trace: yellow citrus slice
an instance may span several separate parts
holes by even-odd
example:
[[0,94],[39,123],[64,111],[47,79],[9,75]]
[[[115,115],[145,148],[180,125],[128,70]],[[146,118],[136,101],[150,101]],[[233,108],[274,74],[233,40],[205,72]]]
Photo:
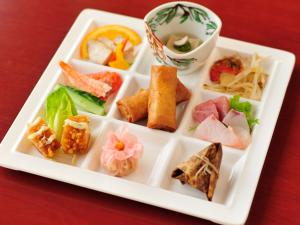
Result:
[[86,35],[83,39],[81,43],[80,50],[80,54],[81,58],[86,59],[88,59],[88,55],[87,44],[90,39],[95,39],[101,36],[104,37],[114,40],[116,37],[121,36],[129,40],[133,45],[137,45],[141,43],[141,39],[137,32],[125,26],[119,25],[108,25],[100,27],[99,27],[93,30]]

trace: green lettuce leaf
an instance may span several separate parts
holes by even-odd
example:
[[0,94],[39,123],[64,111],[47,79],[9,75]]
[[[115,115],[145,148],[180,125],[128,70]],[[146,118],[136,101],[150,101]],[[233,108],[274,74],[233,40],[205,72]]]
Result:
[[259,120],[252,115],[252,107],[251,103],[247,101],[243,102],[240,102],[240,96],[238,95],[236,95],[231,98],[230,99],[230,106],[231,108],[236,110],[240,112],[243,112],[245,115],[250,129],[252,130],[255,125],[258,124],[259,124]]
[[64,86],[64,85],[60,84],[56,85],[55,89],[63,88],[69,95],[72,99],[74,101],[75,105],[79,107],[78,109],[82,109],[88,112],[99,115],[104,116],[105,114],[105,106],[104,108],[105,101],[104,101],[93,95],[87,92],[68,86]]
[[46,102],[46,120],[50,128],[56,133],[58,140],[62,139],[61,138],[64,122],[69,116],[77,115],[77,111],[73,102],[71,98],[68,94],[66,90],[62,88],[59,88],[54,91],[48,95]]

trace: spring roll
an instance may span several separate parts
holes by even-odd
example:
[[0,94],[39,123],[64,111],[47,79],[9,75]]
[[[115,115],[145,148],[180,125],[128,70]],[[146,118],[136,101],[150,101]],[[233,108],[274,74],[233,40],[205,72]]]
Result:
[[177,129],[176,118],[176,101],[177,71],[176,67],[164,66],[151,66],[151,78],[149,91],[148,108],[148,120],[147,127],[155,129],[159,129],[173,132]]
[[61,141],[61,146],[65,153],[70,154],[76,154],[78,153],[83,154],[87,152],[88,151],[88,147],[90,135],[88,124],[90,119],[86,116],[82,115],[78,115],[76,116],[71,116],[67,119],[65,120],[64,125]]
[[122,116],[126,118],[129,122],[135,122],[144,118],[148,116],[147,115],[149,91],[144,89],[140,89],[139,91],[132,96],[125,97],[117,102],[117,106]]
[[33,144],[42,155],[48,158],[52,158],[53,157],[55,152],[60,148],[60,144],[56,137],[54,133],[47,125],[44,120],[40,117],[38,117],[33,123],[29,124],[27,137]]
[[[126,118],[129,122],[135,122],[143,119],[147,117],[148,113],[148,104],[149,90],[147,89],[141,89],[132,96],[125,97],[117,102],[117,106],[122,116]],[[190,99],[191,95],[190,91],[184,86],[179,79],[177,79],[176,96],[176,103],[178,104],[182,102]]]
[[186,101],[190,99],[191,95],[190,91],[186,88],[182,82],[177,78],[176,95],[176,104],[178,104],[184,101]]

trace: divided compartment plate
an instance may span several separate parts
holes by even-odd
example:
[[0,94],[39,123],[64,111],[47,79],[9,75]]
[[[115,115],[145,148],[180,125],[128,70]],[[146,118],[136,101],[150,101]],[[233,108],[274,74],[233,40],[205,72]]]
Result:
[[[295,56],[288,52],[222,37],[218,39],[217,45],[204,66],[190,75],[179,75],[179,79],[192,91],[192,97],[190,101],[177,106],[177,115],[178,129],[173,133],[146,128],[146,120],[132,124],[125,121],[121,116],[116,106],[116,101],[121,98],[132,94],[140,88],[148,87],[150,80],[150,66],[156,62],[147,43],[143,20],[92,9],[86,9],[80,14],[35,87],[1,143],[0,150],[0,162],[1,166],[34,174],[107,193],[179,212],[198,217],[222,224],[244,224],[247,218],[267,152],[295,61]],[[261,101],[250,101],[253,105],[256,117],[260,119],[260,124],[256,126],[252,133],[252,141],[246,150],[239,150],[223,146],[223,158],[220,171],[220,175],[212,202],[207,201],[204,194],[185,185],[181,185],[179,181],[170,177],[171,173],[177,164],[188,159],[192,155],[211,143],[194,138],[189,129],[193,124],[191,113],[194,106],[202,101],[220,96],[224,94],[202,89],[202,84],[209,81],[208,75],[209,69],[213,62],[223,56],[235,54],[247,57],[255,53],[264,56],[271,56],[264,66],[269,76]],[[85,155],[79,156],[74,166],[69,157],[59,155],[56,161],[44,159],[26,139],[25,135],[28,123],[38,116],[43,114],[45,100],[47,96],[62,76],[62,72],[58,65],[59,60],[67,61],[82,73],[90,73],[103,70],[115,71],[121,74],[123,83],[119,91],[107,106],[107,116],[99,116],[83,112],[91,118],[91,139],[89,152]],[[135,61],[129,70],[123,71],[85,61],[79,58],[79,45],[84,35],[95,27],[107,24],[107,20],[111,24],[121,24],[135,29],[141,36],[143,40],[139,48]],[[129,130],[137,136],[144,146],[144,154],[140,160],[137,170],[128,176],[120,178],[108,175],[100,166],[100,160],[101,148],[108,132],[114,130],[123,124],[127,124]]]

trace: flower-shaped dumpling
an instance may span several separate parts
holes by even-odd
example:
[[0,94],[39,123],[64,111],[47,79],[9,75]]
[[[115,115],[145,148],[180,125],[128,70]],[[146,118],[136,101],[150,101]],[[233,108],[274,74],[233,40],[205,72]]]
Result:
[[138,160],[142,156],[143,150],[143,145],[138,141],[137,137],[130,133],[127,126],[122,126],[114,132],[110,132],[107,136],[106,142],[102,148],[101,160],[101,164],[111,175],[118,176],[125,176],[132,172],[136,169]]

